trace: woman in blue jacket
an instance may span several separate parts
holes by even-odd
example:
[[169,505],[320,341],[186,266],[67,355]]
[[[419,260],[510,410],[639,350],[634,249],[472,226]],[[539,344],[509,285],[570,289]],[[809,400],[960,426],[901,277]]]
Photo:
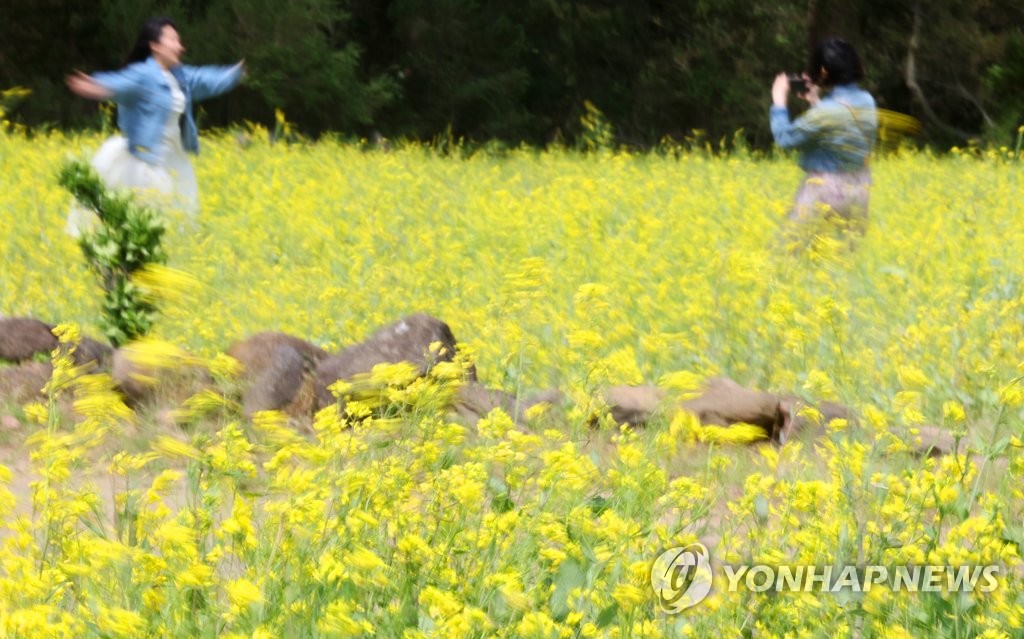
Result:
[[[245,72],[242,61],[232,66],[191,66],[181,64],[181,57],[185,50],[174,22],[168,18],[152,18],[144,23],[125,67],[118,71],[87,74],[79,72],[67,77],[67,85],[76,95],[93,100],[113,100],[118,105],[118,125],[121,134],[108,139],[93,157],[92,164],[109,188],[131,188],[147,204],[161,208],[179,210],[194,218],[199,208],[196,178],[186,152],[198,154],[198,134],[192,111],[193,103],[222,94],[238,84]],[[76,237],[91,224],[85,210],[75,207],[68,218],[67,232]]]
[[868,157],[878,130],[878,117],[874,98],[857,84],[864,78],[861,62],[856,50],[844,40],[835,37],[824,40],[813,52],[809,72],[804,77],[808,88],[798,96],[809,102],[810,108],[796,120],[791,120],[787,109],[790,81],[785,72],[776,76],[772,89],[773,104],[769,113],[771,129],[776,143],[783,148],[794,148],[800,152],[799,163],[805,174],[795,198],[794,206],[790,213],[790,234],[797,240],[806,240],[806,234],[815,229],[820,222],[830,220],[858,234],[863,233],[866,227],[871,176],[868,164]]

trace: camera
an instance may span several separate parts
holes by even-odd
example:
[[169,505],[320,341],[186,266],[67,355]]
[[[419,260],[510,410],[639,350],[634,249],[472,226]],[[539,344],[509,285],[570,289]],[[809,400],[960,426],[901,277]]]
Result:
[[807,93],[808,87],[806,79],[800,74],[793,74],[791,73],[787,75],[790,85],[790,90],[798,95],[801,95]]

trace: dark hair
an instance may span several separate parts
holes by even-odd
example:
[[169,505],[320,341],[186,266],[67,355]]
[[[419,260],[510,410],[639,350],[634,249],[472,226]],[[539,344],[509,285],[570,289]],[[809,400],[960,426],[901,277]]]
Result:
[[126,63],[128,64],[144,61],[151,55],[150,43],[159,41],[162,31],[165,26],[170,26],[177,31],[177,26],[171,18],[167,17],[154,17],[144,22],[140,30],[136,41],[128,56]]
[[[812,53],[808,72],[811,78],[816,84],[824,86],[832,86],[857,82],[863,79],[863,67],[859,56],[853,46],[839,37],[830,37],[821,42]],[[822,68],[828,74],[823,77]]]

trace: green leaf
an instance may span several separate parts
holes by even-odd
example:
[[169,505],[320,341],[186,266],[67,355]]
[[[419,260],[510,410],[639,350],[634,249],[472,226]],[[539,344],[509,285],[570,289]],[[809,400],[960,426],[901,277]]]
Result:
[[551,617],[559,622],[565,619],[570,611],[568,603],[569,593],[574,589],[583,587],[586,582],[586,575],[579,563],[572,559],[566,559],[560,566],[554,580],[555,587],[550,600]]
[[515,504],[512,499],[509,488],[502,480],[492,477],[488,479],[487,486],[492,496],[492,508],[494,512],[501,513],[509,512],[515,508]]
[[613,603],[602,610],[598,615],[595,621],[595,625],[599,628],[603,628],[609,625],[615,618],[618,612],[618,603]]
[[608,509],[608,499],[600,495],[594,495],[586,499],[585,503],[591,510],[594,515],[600,515]]

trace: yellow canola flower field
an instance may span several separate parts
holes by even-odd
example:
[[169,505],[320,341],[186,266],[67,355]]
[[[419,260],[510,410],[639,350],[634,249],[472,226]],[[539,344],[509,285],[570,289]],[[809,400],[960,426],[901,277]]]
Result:
[[[1018,636],[1024,619],[1020,553],[1024,537],[1021,364],[1024,359],[1024,215],[1020,164],[1004,153],[902,154],[875,158],[870,230],[854,251],[824,238],[797,256],[782,250],[778,231],[800,176],[791,160],[668,149],[649,153],[517,150],[443,155],[417,144],[382,151],[331,141],[273,145],[263,129],[242,132],[206,135],[196,165],[203,205],[197,224],[172,216],[166,245],[176,288],[157,321],[151,342],[209,359],[252,332],[278,329],[336,351],[403,315],[423,310],[447,321],[488,385],[513,390],[559,386],[571,407],[530,411],[521,426],[497,409],[478,423],[465,423],[432,401],[451,392],[383,392],[403,404],[345,421],[333,407],[318,414],[305,432],[274,412],[245,419],[224,388],[202,390],[203,420],[184,429],[127,407],[100,375],[83,375],[59,352],[46,400],[22,407],[2,405],[30,429],[24,438],[9,436],[3,453],[19,473],[0,466],[0,637],[617,637]],[[55,184],[56,168],[68,154],[87,158],[101,137],[0,132],[0,313],[73,323],[95,336],[101,294],[63,225],[71,198]],[[681,398],[714,374],[749,386],[844,403],[860,418],[822,424],[818,435],[774,448],[746,432],[700,431],[691,416],[667,415],[636,431],[616,426],[595,399],[608,384],[660,383]],[[991,592],[757,592],[729,589],[723,565],[998,566],[998,587]],[[715,570],[712,594],[692,608],[670,615],[651,583],[651,564],[664,550],[699,542],[709,546]],[[906,453],[924,425],[937,425],[966,442],[966,454],[923,459]],[[442,371],[421,382],[443,388],[458,382]]]

